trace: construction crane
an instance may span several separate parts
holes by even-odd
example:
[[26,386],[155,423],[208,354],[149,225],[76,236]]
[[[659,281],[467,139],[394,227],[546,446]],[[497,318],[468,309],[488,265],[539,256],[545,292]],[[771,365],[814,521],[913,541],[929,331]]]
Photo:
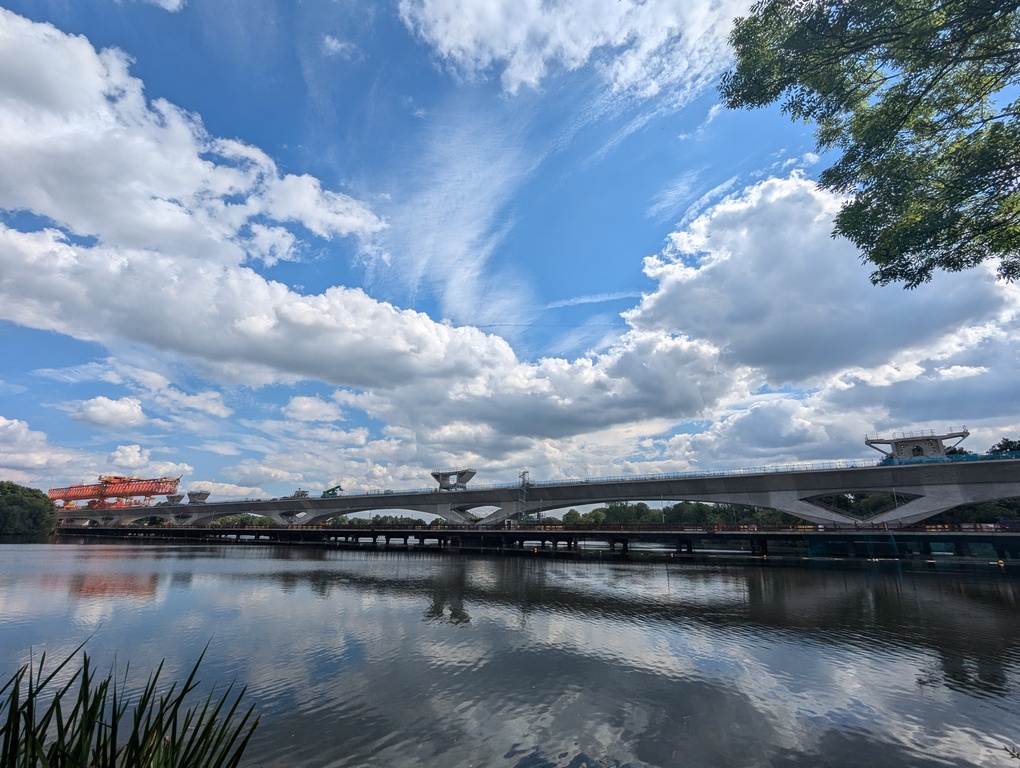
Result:
[[[62,488],[50,488],[47,495],[55,502],[61,502],[64,507],[77,506],[76,502],[86,502],[83,506],[90,509],[101,509],[140,506],[149,504],[152,497],[164,495],[169,496],[176,494],[181,477],[164,477],[148,479],[115,475],[99,476],[99,483],[74,485]],[[145,499],[141,503],[135,499]]]

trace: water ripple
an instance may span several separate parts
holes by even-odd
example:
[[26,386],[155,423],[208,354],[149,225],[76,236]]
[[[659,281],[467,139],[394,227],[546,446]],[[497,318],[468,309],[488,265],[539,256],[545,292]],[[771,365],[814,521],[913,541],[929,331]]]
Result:
[[71,649],[91,634],[90,649],[101,663],[130,663],[140,676],[165,657],[169,676],[185,674],[208,643],[201,677],[206,685],[244,684],[263,719],[244,761],[246,766],[523,766],[826,765],[912,766],[992,762],[1020,723],[1020,591],[1016,582],[1001,578],[698,566],[604,564],[595,562],[370,555],[297,547],[8,547],[0,560],[0,662],[9,670],[32,649]]

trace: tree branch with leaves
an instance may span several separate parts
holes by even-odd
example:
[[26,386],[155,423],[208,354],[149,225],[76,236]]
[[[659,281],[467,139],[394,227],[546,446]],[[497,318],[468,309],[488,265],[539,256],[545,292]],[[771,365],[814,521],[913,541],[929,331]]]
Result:
[[877,284],[901,283],[909,289],[928,281],[937,270],[960,271],[987,261],[997,263],[997,275],[1009,281],[1020,275],[1020,101],[1012,100],[1020,81],[1020,0],[763,0],[752,7],[750,15],[736,20],[731,37],[737,65],[724,75],[720,89],[726,106],[756,108],[779,102],[792,118],[815,124],[818,149],[840,155],[820,176],[820,186],[848,197],[836,219],[833,235],[849,238],[875,268],[870,278]]

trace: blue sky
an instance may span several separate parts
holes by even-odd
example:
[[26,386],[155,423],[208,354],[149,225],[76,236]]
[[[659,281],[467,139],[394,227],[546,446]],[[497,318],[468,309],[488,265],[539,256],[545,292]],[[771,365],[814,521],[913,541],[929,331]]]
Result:
[[813,184],[827,159],[816,154],[810,127],[789,121],[778,110],[730,111],[720,106],[715,85],[731,60],[725,37],[745,2],[621,0],[577,12],[573,3],[508,0],[410,0],[378,2],[7,0],[0,17],[0,477],[42,488],[93,479],[100,474],[183,475],[182,488],[209,488],[218,497],[280,495],[298,489],[424,487],[433,468],[475,466],[479,482],[507,482],[527,467],[535,480],[741,467],[868,455],[864,433],[968,425],[974,450],[1020,434],[1017,385],[1019,291],[983,268],[937,278],[914,291],[873,287],[854,247],[829,235],[840,201]]

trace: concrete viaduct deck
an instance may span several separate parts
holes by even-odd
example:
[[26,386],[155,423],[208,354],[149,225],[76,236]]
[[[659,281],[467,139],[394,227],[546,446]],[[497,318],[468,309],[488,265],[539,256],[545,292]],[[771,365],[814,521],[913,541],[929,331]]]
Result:
[[279,525],[318,525],[334,516],[377,511],[409,511],[436,515],[453,524],[491,526],[529,514],[611,502],[655,501],[693,501],[728,503],[778,509],[814,524],[853,527],[863,521],[817,504],[819,498],[848,493],[889,493],[899,504],[864,521],[872,525],[908,525],[964,504],[1020,497],[1020,457],[952,459],[900,464],[874,464],[867,462],[832,462],[802,467],[530,483],[447,490],[438,489],[353,493],[327,498],[291,498],[268,500],[248,500],[95,510],[81,509],[61,511],[63,526],[92,522],[104,525],[120,525],[154,515],[184,526],[202,526],[218,518],[241,514],[266,516]]

